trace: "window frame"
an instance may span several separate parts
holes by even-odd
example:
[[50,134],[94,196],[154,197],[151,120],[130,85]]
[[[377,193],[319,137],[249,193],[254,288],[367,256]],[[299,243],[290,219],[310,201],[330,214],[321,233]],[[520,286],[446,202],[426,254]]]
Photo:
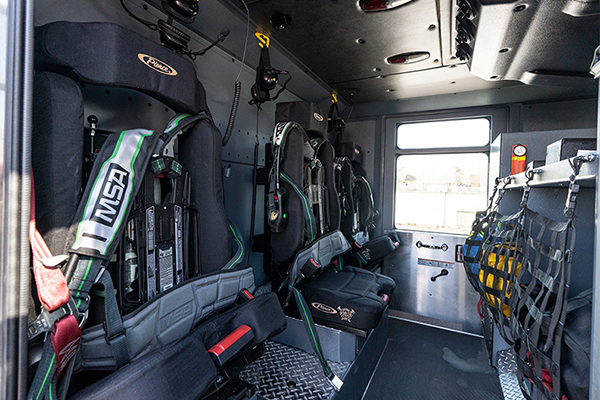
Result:
[[[396,169],[397,157],[404,155],[463,153],[487,153],[489,162],[488,175],[488,184],[487,193],[490,189],[489,177],[494,174],[491,157],[493,142],[500,133],[510,131],[509,117],[509,108],[505,106],[498,107],[481,107],[477,108],[411,113],[386,116],[382,118],[382,126],[384,133],[384,139],[381,143],[383,158],[380,172],[382,194],[379,209],[381,210],[383,230],[396,230],[395,223],[396,183]],[[490,141],[487,146],[441,148],[427,149],[398,149],[397,144],[397,126],[406,123],[429,122],[472,118],[486,118],[490,120]],[[435,233],[430,231],[409,230],[412,232]],[[393,173],[384,173],[387,171],[393,171]]]

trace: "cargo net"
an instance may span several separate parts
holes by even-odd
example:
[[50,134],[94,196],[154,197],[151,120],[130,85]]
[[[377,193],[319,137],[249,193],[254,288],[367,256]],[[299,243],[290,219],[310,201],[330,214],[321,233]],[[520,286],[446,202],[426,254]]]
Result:
[[489,200],[489,207],[484,213],[480,213],[472,225],[472,229],[462,249],[462,258],[468,280],[485,301],[499,328],[499,331],[507,342],[512,344],[512,340],[508,332],[510,313],[510,301],[512,293],[512,286],[515,275],[521,271],[521,264],[517,260],[523,213],[522,209],[513,215],[504,216],[497,211],[506,187],[511,179],[497,180],[493,192]]
[[529,399],[533,399],[533,390],[537,391],[536,399],[560,399],[560,388],[561,378],[560,365],[562,336],[567,307],[567,299],[570,277],[572,252],[575,241],[575,233],[572,217],[565,222],[557,222],[524,207],[523,214],[522,239],[517,247],[521,250],[514,255],[518,268],[522,265],[521,271],[515,275],[514,293],[510,308],[512,312],[510,324],[518,366],[517,376],[524,395]]
[[486,212],[480,214],[473,223],[472,230],[462,249],[462,259],[469,282],[482,297],[482,301],[492,315],[501,335],[514,348],[517,358],[519,383],[525,397],[532,399],[564,400],[561,393],[561,371],[560,366],[562,337],[567,308],[567,298],[570,279],[572,256],[575,240],[574,217],[579,188],[576,179],[582,163],[591,160],[582,156],[569,160],[574,173],[570,177],[569,192],[563,213],[567,222],[559,222],[528,209],[527,204],[535,171],[528,170],[519,211],[507,216],[498,213],[499,203],[511,178],[497,180]]
[[481,294],[499,327],[499,331],[508,343],[512,342],[504,327],[509,327],[510,309],[510,301],[513,295],[513,283],[520,272],[522,265],[519,252],[522,233],[522,226],[523,210],[515,214],[504,216],[496,212],[491,214],[488,230],[488,237],[482,244],[480,268],[477,276]]

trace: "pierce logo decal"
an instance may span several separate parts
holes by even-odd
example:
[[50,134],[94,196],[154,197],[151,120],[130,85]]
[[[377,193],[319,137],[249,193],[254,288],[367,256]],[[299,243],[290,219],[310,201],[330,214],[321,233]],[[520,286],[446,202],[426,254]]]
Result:
[[160,73],[171,76],[175,76],[179,74],[175,69],[170,66],[162,61],[152,56],[141,53],[138,54],[138,59],[142,62],[147,66]]
[[128,183],[129,172],[119,165],[115,163],[111,163],[108,170],[107,178],[102,187],[98,198],[92,212],[91,220],[98,223],[111,227],[114,225],[123,203],[125,193],[127,189]]
[[337,310],[332,307],[321,303],[314,302],[310,304],[313,306],[311,307],[313,307],[319,311],[329,314],[337,314]]
[[324,120],[323,116],[322,116],[318,113],[315,112],[313,115],[316,120],[320,122],[322,122]]

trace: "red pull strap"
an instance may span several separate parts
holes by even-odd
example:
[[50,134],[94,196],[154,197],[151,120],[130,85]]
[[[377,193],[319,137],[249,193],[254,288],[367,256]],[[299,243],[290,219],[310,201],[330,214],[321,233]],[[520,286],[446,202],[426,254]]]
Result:
[[33,270],[39,299],[42,304],[49,312],[67,304],[69,300],[69,289],[65,278],[59,267],[51,265],[45,266],[44,261],[51,259],[52,255],[39,231],[37,230],[35,218],[35,196],[32,179],[31,210],[29,230],[29,236],[33,257]]
[[68,315],[55,323],[50,336],[52,345],[57,358],[57,373],[59,379],[62,372],[72,358],[76,354],[82,335],[77,320],[73,315]]

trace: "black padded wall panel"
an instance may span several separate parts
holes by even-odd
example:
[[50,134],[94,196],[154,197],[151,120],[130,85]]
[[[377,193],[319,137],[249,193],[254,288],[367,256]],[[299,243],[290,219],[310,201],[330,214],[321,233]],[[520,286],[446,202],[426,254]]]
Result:
[[36,74],[34,80],[34,93],[32,147],[32,164],[36,206],[36,220],[38,229],[54,255],[65,254],[67,233],[74,217],[78,205],[82,183],[83,141],[83,100],[79,85],[71,79],[52,73],[45,72]]

